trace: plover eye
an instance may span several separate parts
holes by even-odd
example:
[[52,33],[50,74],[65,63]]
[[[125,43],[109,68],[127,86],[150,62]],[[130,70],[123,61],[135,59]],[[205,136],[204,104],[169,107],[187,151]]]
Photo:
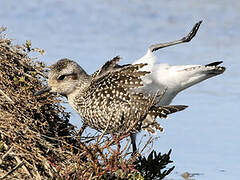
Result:
[[66,76],[67,75],[62,75],[58,77],[58,80],[63,80]]

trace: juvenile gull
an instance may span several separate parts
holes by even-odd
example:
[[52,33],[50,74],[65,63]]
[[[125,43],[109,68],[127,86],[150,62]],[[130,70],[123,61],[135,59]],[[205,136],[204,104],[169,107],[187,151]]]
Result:
[[215,62],[204,65],[178,65],[172,66],[168,64],[164,63],[160,64],[156,64],[156,58],[153,53],[153,52],[165,47],[171,46],[182,43],[189,42],[196,34],[199,28],[202,21],[198,21],[200,22],[196,23],[188,35],[179,40],[174,41],[165,43],[162,43],[150,46],[146,54],[141,58],[135,61],[133,64],[144,63],[148,63],[141,70],[152,72],[142,78],[144,86],[137,91],[149,94],[150,93],[155,94],[157,91],[166,89],[166,92],[161,99],[157,105],[169,105],[173,99],[177,94],[185,89],[190,87],[198,83],[207,79],[221,74],[225,71],[225,67],[217,66],[223,62],[221,61]]

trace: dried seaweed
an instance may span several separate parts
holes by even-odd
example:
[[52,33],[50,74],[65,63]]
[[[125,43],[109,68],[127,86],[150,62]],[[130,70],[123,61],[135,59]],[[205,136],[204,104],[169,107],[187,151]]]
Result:
[[[129,143],[123,146],[121,140],[129,138],[129,131],[123,134],[106,136],[100,134],[97,139],[91,138],[83,140],[81,136],[84,127],[78,132],[74,126],[69,123],[70,114],[64,111],[59,98],[51,94],[47,94],[40,96],[34,96],[35,92],[44,86],[46,77],[45,70],[45,66],[42,62],[38,62],[29,56],[29,52],[43,53],[44,51],[38,48],[32,48],[31,42],[29,41],[22,45],[13,45],[11,40],[4,35],[5,28],[0,28],[0,179],[141,179],[158,176],[160,179],[166,176],[171,170],[162,171],[170,161],[169,158],[170,153],[163,155],[151,153],[147,159],[140,154],[130,155],[129,148]],[[146,167],[149,163],[153,163],[157,170],[156,172]],[[142,147],[146,148],[149,142]]]

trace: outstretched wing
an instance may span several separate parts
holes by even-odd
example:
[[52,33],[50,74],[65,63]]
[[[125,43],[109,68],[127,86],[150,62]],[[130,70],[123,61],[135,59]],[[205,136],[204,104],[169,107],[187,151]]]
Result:
[[122,65],[116,64],[120,61],[120,57],[118,56],[117,56],[112,59],[108,61],[98,70],[93,74],[92,75],[93,78],[99,77],[104,75],[107,74],[107,73],[121,68],[124,67],[131,65],[132,64],[128,64]]
[[143,85],[142,82],[141,77],[149,72],[143,71],[138,71],[146,64],[137,64],[133,65],[129,65],[120,67],[113,70],[108,70],[104,72],[100,70],[98,75],[93,78],[89,86],[83,91],[82,107],[81,111],[85,111],[81,114],[84,114],[84,119],[88,119],[89,126],[98,130],[103,130],[107,127],[108,130],[116,131],[125,130],[138,118],[135,117],[143,118],[148,110],[148,104],[151,103],[151,98],[145,97],[142,93],[134,92],[132,89],[140,87]]
[[[116,63],[109,63],[109,64],[101,69],[98,74],[92,80],[89,86],[84,90],[84,96],[86,104],[84,105],[87,112],[85,118],[85,119],[89,118],[89,125],[94,128],[99,130],[103,130],[106,128],[110,131],[115,131],[126,130],[132,124],[138,121],[139,123],[133,129],[138,131],[142,128],[147,129],[148,125],[154,125],[155,129],[160,129],[156,128],[157,124],[155,120],[156,116],[157,117],[163,118],[172,113],[178,111],[182,110],[186,107],[180,106],[158,107],[154,105],[154,97],[149,95],[145,95],[134,90],[135,89],[143,86],[142,80],[141,78],[150,72],[138,70],[147,64],[132,64],[119,67],[115,68]],[[149,117],[148,120],[143,121],[147,117]],[[113,61],[118,62],[118,58]]]
[[128,94],[128,90],[133,88],[137,88],[143,86],[142,82],[141,77],[151,72],[143,71],[139,71],[139,69],[148,64],[133,64],[135,65],[130,64],[121,66],[116,63],[119,62],[120,58],[118,56],[107,62],[102,66],[103,67],[93,74],[93,78],[91,83],[88,89],[95,92],[101,92],[102,95],[107,95],[105,91],[107,91],[112,96],[116,95],[118,92],[121,93]]
[[121,57],[117,56],[115,57],[111,60],[107,61],[103,66],[92,75],[93,78],[100,76],[111,71],[117,66],[118,66],[117,64],[120,60],[120,58]]

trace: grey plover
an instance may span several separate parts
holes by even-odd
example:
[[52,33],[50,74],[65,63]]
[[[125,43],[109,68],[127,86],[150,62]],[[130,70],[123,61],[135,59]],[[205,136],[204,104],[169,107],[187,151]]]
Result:
[[93,75],[89,75],[74,61],[67,59],[61,59],[51,66],[48,78],[48,88],[47,88],[36,93],[36,96],[46,91],[55,92],[67,97],[69,103],[77,113],[78,112],[85,124],[92,128],[102,132],[111,133],[109,132],[118,133],[125,132],[129,127],[137,121],[137,123],[130,132],[133,133],[144,130],[154,133],[156,129],[162,131],[163,129],[156,120],[157,117],[164,118],[169,114],[183,110],[188,106],[181,105],[163,106],[156,105],[155,96],[147,95],[135,91],[135,89],[143,86],[141,78],[150,72],[138,70],[147,65],[142,63],[138,64],[118,65],[119,57],[115,57],[115,58],[107,62],[97,71]]
[[179,92],[209,78],[222,74],[225,70],[225,67],[217,66],[223,62],[221,61],[215,62],[205,65],[180,65],[172,66],[165,63],[163,64],[156,64],[156,58],[153,53],[155,51],[162,48],[182,43],[189,42],[196,34],[199,28],[202,21],[198,21],[200,22],[196,23],[188,35],[178,40],[170,42],[157,44],[150,46],[146,54],[141,58],[135,61],[133,64],[146,63],[148,64],[141,69],[142,70],[152,72],[142,78],[144,86],[138,89],[139,92],[147,93],[147,94],[151,93],[153,94],[160,90],[166,89],[166,92],[161,99],[157,105],[166,105],[170,104],[172,100]]

